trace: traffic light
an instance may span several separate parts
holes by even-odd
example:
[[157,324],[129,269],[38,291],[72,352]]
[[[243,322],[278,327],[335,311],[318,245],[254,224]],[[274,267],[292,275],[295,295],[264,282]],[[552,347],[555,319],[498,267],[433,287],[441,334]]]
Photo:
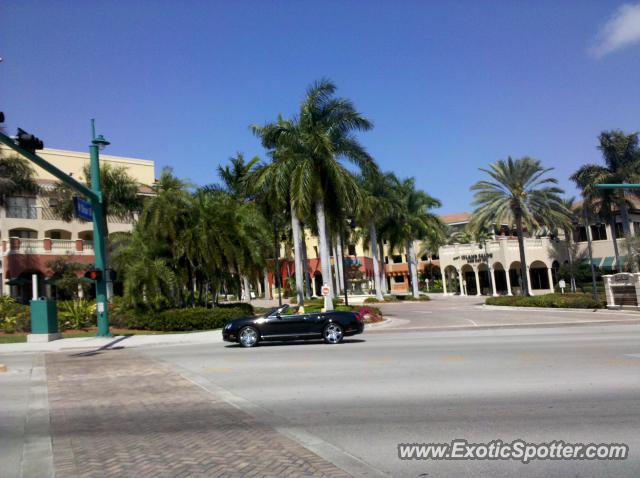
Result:
[[92,269],[85,272],[84,277],[91,280],[96,281],[101,280],[102,278],[102,274],[103,274],[102,270],[96,269]]
[[18,127],[17,138],[17,144],[22,148],[29,152],[33,153],[37,150],[43,149],[44,145],[42,140]]

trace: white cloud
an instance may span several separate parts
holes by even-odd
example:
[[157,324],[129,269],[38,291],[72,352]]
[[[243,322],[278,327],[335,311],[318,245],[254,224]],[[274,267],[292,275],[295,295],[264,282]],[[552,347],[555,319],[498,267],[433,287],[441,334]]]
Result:
[[590,53],[598,59],[614,51],[634,43],[640,43],[640,3],[636,4],[625,4],[618,8],[599,31],[597,35],[595,45],[590,49]]

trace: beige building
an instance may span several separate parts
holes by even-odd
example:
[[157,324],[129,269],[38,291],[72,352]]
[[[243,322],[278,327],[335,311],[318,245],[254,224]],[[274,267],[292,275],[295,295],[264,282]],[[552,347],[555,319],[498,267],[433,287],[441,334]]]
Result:
[[[520,256],[517,238],[507,231],[505,235],[499,236],[482,244],[453,244],[439,248],[439,259],[445,293],[468,295],[511,295],[519,293],[521,288],[521,278]],[[617,239],[620,260],[616,262],[611,228],[604,223],[592,224],[587,227],[583,224],[576,224],[571,234],[571,247],[562,233],[559,237],[524,238],[526,270],[532,294],[550,293],[557,288],[557,273],[561,265],[568,262],[570,253],[574,260],[588,264],[588,235],[591,239],[593,264],[601,272],[621,271],[625,269],[627,256],[626,239]],[[631,235],[640,230],[640,210],[633,208],[630,212],[631,226]],[[456,226],[463,228],[470,218],[470,214],[460,212],[457,216]],[[616,237],[623,237],[623,229],[621,219],[616,217]]]
[[[93,223],[76,220],[65,222],[59,218],[54,209],[53,199],[46,192],[53,189],[57,180],[47,172],[34,165],[36,179],[42,190],[42,194],[35,196],[22,195],[8,198],[6,207],[0,208],[0,276],[3,294],[10,294],[23,300],[29,296],[31,275],[36,274],[43,278],[48,277],[49,273],[48,263],[59,258],[72,258],[74,262],[92,264],[94,259],[93,250]],[[128,173],[140,183],[139,194],[149,194],[155,179],[155,169],[153,161],[100,154],[100,163],[126,168]],[[84,182],[83,167],[89,163],[89,153],[84,153],[51,149],[46,149],[38,152],[40,156],[79,181]],[[132,227],[132,220],[108,218],[109,232],[129,231]],[[5,148],[2,153],[7,156],[15,153]]]

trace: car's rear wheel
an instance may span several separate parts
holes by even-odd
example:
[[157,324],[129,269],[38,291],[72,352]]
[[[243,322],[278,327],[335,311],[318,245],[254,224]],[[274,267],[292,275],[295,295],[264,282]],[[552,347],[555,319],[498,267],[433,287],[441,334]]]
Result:
[[244,347],[250,348],[254,346],[258,343],[259,339],[259,334],[256,328],[248,326],[241,329],[238,336],[239,338],[239,343]]
[[343,327],[336,323],[329,323],[325,328],[323,332],[323,337],[325,342],[331,344],[337,344],[342,341],[344,336],[344,332]]

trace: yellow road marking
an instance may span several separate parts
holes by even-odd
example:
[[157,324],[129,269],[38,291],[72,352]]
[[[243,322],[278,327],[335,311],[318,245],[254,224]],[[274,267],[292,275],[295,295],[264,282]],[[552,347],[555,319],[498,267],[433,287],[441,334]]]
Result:
[[464,356],[460,355],[451,355],[441,358],[445,361],[448,362],[461,362],[466,360],[466,358]]

